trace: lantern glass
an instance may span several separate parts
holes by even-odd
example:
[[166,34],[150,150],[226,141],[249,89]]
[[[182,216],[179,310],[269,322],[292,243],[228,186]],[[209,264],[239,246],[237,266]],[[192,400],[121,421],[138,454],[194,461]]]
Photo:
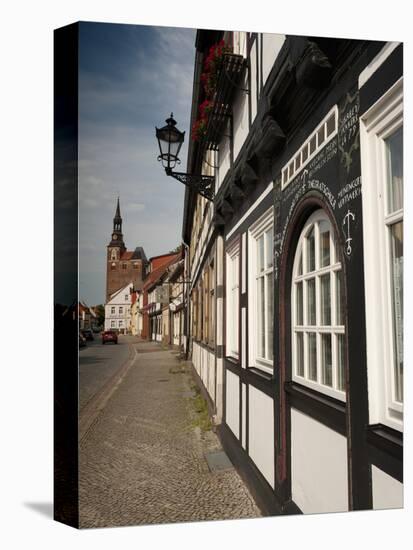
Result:
[[178,155],[184,140],[184,132],[179,131],[176,127],[176,122],[173,118],[173,113],[166,121],[167,125],[159,129],[156,127],[156,138],[157,136],[160,152],[158,158],[166,169],[173,169],[175,165],[180,163]]

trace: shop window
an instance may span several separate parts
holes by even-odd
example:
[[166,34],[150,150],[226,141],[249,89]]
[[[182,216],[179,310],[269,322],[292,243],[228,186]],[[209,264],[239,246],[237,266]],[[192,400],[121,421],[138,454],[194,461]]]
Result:
[[361,139],[363,191],[363,229],[365,265],[366,323],[370,417],[370,423],[380,422],[398,430],[403,430],[403,239],[404,206],[403,201],[403,83],[401,79],[363,115],[361,123]]
[[249,316],[249,332],[250,336],[249,343],[251,365],[272,372],[273,362],[273,313],[274,291],[273,266],[273,210],[272,208],[261,218],[256,222],[249,232],[249,269],[250,293],[248,318]]
[[239,354],[239,272],[240,266],[239,261],[240,255],[239,240],[237,239],[227,247],[227,260],[226,264],[227,270],[227,300],[226,309],[227,331],[226,353],[230,356],[238,358]]
[[338,254],[332,226],[323,210],[317,210],[307,221],[301,233],[296,249],[293,269],[291,293],[292,351],[293,380],[341,400],[345,400],[345,332],[342,302],[342,268]]

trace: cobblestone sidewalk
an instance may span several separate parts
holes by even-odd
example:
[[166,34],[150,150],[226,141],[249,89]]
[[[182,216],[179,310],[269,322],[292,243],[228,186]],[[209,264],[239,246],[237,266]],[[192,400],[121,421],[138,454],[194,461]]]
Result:
[[179,361],[174,353],[153,343],[138,343],[138,357],[82,442],[80,449],[80,524],[82,528],[221,519],[250,518],[261,515],[243,482],[234,469],[210,472],[204,453],[220,449],[220,442],[212,431],[202,431],[196,424],[197,413],[194,408],[193,381],[189,368]]

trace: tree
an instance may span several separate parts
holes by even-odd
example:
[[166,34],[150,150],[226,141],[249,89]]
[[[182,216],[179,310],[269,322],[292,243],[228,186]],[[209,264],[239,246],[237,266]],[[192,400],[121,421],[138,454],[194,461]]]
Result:
[[105,309],[103,305],[102,304],[95,306],[95,309],[97,316],[98,325],[100,326],[104,325],[105,313]]

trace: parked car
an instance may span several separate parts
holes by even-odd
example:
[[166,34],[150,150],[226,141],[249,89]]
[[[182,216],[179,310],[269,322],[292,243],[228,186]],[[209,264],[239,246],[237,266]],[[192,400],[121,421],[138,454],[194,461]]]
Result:
[[86,345],[86,339],[80,331],[79,333],[79,348],[85,347]]
[[118,337],[116,332],[111,330],[107,330],[102,333],[102,344],[104,344],[108,342],[112,342],[116,344],[118,343]]
[[86,340],[93,341],[94,339],[93,332],[89,329],[85,329],[81,331],[82,335],[84,336]]

